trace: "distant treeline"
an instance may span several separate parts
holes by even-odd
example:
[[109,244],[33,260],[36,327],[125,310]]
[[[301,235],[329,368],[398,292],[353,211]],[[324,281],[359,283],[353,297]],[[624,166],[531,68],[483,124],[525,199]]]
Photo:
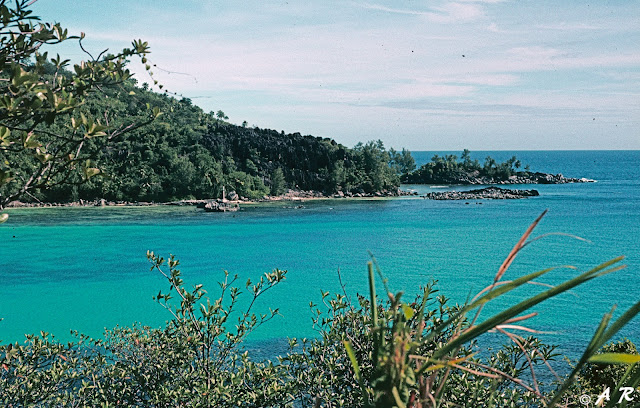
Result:
[[[386,150],[381,141],[373,141],[348,148],[331,139],[250,127],[229,124],[223,111],[207,113],[187,99],[178,99],[150,91],[145,83],[141,88],[129,82],[118,89],[90,95],[84,109],[94,114],[108,112],[103,122],[109,122],[111,129],[145,121],[150,106],[158,108],[163,114],[152,123],[129,132],[117,139],[107,141],[98,137],[88,141],[84,151],[91,151],[101,174],[84,183],[55,184],[51,189],[36,192],[30,198],[46,202],[60,202],[102,199],[121,201],[150,201],[163,202],[181,199],[220,198],[223,192],[235,191],[239,196],[254,199],[267,195],[282,194],[287,188],[319,191],[329,194],[338,192],[371,193],[386,190],[397,190],[401,175],[416,168],[409,151]],[[37,166],[38,162],[25,160],[20,166]],[[58,131],[64,133],[66,129],[53,123]]]
[[482,164],[476,159],[472,161],[469,150],[465,149],[459,161],[457,155],[433,156],[430,162],[423,165],[415,171],[402,175],[402,182],[413,184],[476,184],[505,181],[514,176],[527,178],[532,175],[528,164],[521,171],[522,163],[514,156],[500,164],[489,155]]

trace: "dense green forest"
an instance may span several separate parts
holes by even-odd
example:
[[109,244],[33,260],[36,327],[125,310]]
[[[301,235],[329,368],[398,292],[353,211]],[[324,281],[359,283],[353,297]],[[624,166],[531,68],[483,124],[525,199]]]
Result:
[[[396,192],[400,181],[400,174],[414,168],[413,159],[408,151],[387,150],[381,141],[373,141],[348,148],[331,139],[254,127],[239,126],[226,122],[227,116],[221,111],[207,113],[186,98],[180,99],[151,91],[146,83],[138,87],[132,79],[119,86],[90,94],[80,110],[90,117],[101,117],[110,129],[126,129],[133,124],[147,121],[150,108],[162,113],[155,121],[113,138],[97,137],[86,141],[83,149],[93,160],[101,173],[85,182],[72,179],[45,189],[41,189],[22,199],[55,202],[102,199],[118,201],[148,201],[163,202],[184,199],[220,198],[225,187],[227,193],[235,190],[240,197],[252,199],[281,194],[287,189],[313,190],[330,194],[338,192],[371,193],[385,191]],[[25,156],[20,166],[27,175],[38,164],[38,160]],[[57,121],[51,125],[60,134],[73,131]],[[49,64],[51,75],[56,69]]]

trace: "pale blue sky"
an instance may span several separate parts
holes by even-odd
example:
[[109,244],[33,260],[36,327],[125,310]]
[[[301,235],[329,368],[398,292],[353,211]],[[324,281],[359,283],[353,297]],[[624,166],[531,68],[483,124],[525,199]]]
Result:
[[[32,8],[46,21],[58,21],[75,33],[86,32],[85,46],[98,52],[107,47],[114,51],[127,46],[133,38],[142,38],[150,43],[156,76],[169,90],[184,95],[207,111],[222,109],[235,124],[246,120],[250,125],[333,138],[346,145],[379,138],[387,145],[415,150],[640,149],[640,1],[502,1],[498,0],[366,1],[262,1],[38,0]],[[131,67],[141,82],[150,81],[141,66],[134,62]],[[64,53],[74,58],[83,58],[77,48],[65,48]]]

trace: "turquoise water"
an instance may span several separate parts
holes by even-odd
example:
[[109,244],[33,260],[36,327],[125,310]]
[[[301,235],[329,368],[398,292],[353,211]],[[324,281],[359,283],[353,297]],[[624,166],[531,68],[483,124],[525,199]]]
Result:
[[[515,154],[536,171],[561,172],[567,176],[594,178],[598,183],[536,186],[542,196],[517,201],[449,202],[425,200],[418,197],[376,200],[334,200],[307,202],[302,209],[287,208],[283,203],[260,206],[246,206],[238,213],[208,214],[191,207],[24,209],[10,209],[10,221],[0,227],[0,318],[0,338],[5,343],[22,339],[24,333],[47,331],[64,341],[70,339],[70,328],[98,337],[104,329],[139,322],[159,327],[170,315],[150,298],[168,286],[159,274],[150,271],[145,254],[148,249],[165,256],[173,252],[180,260],[187,283],[203,283],[213,296],[224,270],[240,275],[239,283],[276,268],[289,270],[287,281],[262,298],[257,310],[279,307],[283,316],[271,321],[253,336],[254,341],[277,341],[288,336],[314,336],[308,302],[320,303],[320,290],[339,291],[338,268],[349,292],[366,292],[366,265],[370,250],[377,258],[394,291],[402,290],[415,295],[419,286],[437,278],[441,292],[459,303],[489,284],[501,262],[527,227],[546,208],[549,212],[537,230],[537,235],[552,232],[569,233],[588,239],[590,243],[562,236],[550,236],[526,248],[506,275],[511,278],[549,266],[571,264],[580,271],[564,269],[554,271],[541,281],[554,284],[618,255],[626,255],[627,269],[596,280],[534,309],[540,313],[529,325],[554,333],[543,336],[572,355],[585,345],[603,314],[617,303],[619,312],[640,298],[640,151],[525,152],[474,152],[481,161],[488,154],[501,161]],[[497,310],[541,289],[535,286],[514,294],[487,311]],[[640,322],[636,319],[623,334],[640,341]],[[428,160],[433,153],[415,152],[418,163]],[[434,190],[428,186],[404,186],[423,193]]]

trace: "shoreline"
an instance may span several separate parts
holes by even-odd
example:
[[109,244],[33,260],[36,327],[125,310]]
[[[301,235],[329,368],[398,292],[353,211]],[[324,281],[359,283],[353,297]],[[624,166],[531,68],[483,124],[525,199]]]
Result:
[[[166,202],[128,201],[112,201],[104,199],[86,200],[81,199],[77,201],[48,203],[41,202],[37,203],[27,203],[16,200],[9,203],[4,209],[31,208],[77,208],[100,207],[141,207],[164,206],[195,206],[202,209],[207,205],[221,204],[225,206],[254,205],[267,203],[288,202],[302,202],[314,200],[374,199],[389,198],[394,198],[419,195],[415,190],[402,190],[399,186],[397,189],[377,191],[373,193],[357,192],[349,192],[345,193],[341,191],[328,195],[319,191],[311,190],[297,190],[289,189],[284,194],[276,196],[266,195],[259,199],[249,199],[239,196],[234,192],[229,193],[232,199],[209,198],[205,199],[186,199]],[[462,186],[490,186],[503,185],[552,184],[595,183],[596,180],[585,178],[567,178],[561,174],[535,173],[536,178],[526,178],[513,176],[506,180],[497,181],[493,179],[478,178],[466,179],[459,179],[451,183],[444,182],[435,184],[415,183],[407,183],[407,185],[415,185],[436,186],[446,188],[450,188]],[[451,198],[428,198],[446,200]],[[427,193],[425,197],[432,193]]]
[[406,196],[417,196],[417,192],[404,191],[399,188],[396,190],[385,190],[373,193],[346,193],[341,192],[331,195],[327,195],[321,192],[311,190],[307,191],[303,190],[289,190],[285,193],[278,196],[264,196],[260,199],[255,200],[247,199],[218,199],[214,198],[206,199],[189,199],[166,202],[151,202],[141,201],[137,202],[119,201],[111,201],[103,199],[89,200],[82,200],[64,203],[26,203],[19,201],[11,201],[4,209],[38,208],[80,208],[103,207],[150,207],[171,206],[186,207],[191,206],[202,208],[206,205],[212,203],[222,203],[232,205],[254,205],[283,202],[302,202],[320,200],[370,199],[394,198]]

